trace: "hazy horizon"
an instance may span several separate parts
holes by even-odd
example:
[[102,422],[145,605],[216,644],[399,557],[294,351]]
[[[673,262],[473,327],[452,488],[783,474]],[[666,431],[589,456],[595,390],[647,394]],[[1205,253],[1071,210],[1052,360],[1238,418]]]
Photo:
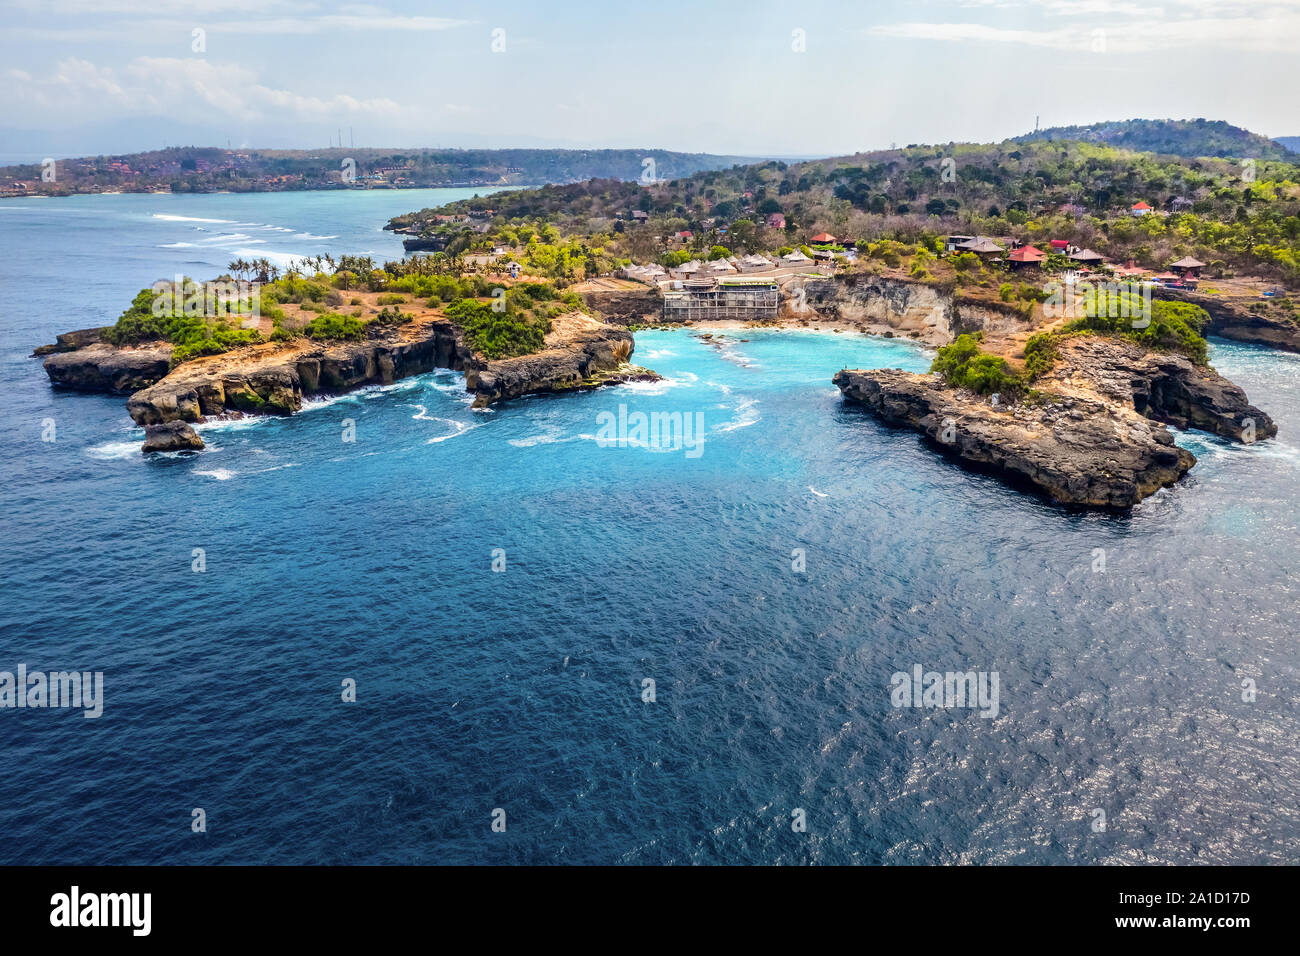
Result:
[[470,3],[448,2],[431,11],[409,0],[376,5],[277,0],[161,0],[144,13],[122,0],[8,0],[1,48],[8,95],[0,123],[0,156],[77,155],[191,145],[312,150],[336,143],[374,148],[649,148],[743,156],[831,156],[910,143],[990,142],[1049,126],[1138,118],[1217,118],[1268,136],[1300,135],[1288,83],[1300,21],[1300,0],[1173,0],[1154,7],[1126,0],[935,0],[848,5],[814,2],[795,9],[769,2],[698,6],[671,1],[648,10],[579,3],[544,9],[509,1],[486,13]]

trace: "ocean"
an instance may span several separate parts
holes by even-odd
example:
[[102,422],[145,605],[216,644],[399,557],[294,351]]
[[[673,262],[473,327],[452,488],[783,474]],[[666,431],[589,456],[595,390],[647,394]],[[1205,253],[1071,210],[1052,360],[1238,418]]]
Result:
[[[112,322],[139,289],[179,272],[207,279],[233,258],[351,252],[396,259],[401,241],[380,229],[389,216],[473,193],[469,190],[106,197],[0,201],[1,457],[0,670],[103,672],[102,716],[87,720],[80,709],[0,709],[0,861],[7,864],[688,863],[1300,863],[1299,642],[1300,356],[1213,340],[1211,362],[1279,422],[1279,438],[1244,447],[1191,431],[1177,436],[1200,460],[1187,479],[1122,516],[1066,510],[965,470],[844,403],[829,379],[842,366],[927,368],[932,354],[908,341],[812,331],[638,331],[635,358],[665,380],[471,410],[462,376],[448,370],[311,403],[297,417],[204,424],[205,453],[145,459],[122,398],[54,392],[31,350],[63,331]],[[916,669],[996,675],[997,710],[895,706],[895,678]],[[602,421],[644,411],[700,425],[691,447],[599,441]]]

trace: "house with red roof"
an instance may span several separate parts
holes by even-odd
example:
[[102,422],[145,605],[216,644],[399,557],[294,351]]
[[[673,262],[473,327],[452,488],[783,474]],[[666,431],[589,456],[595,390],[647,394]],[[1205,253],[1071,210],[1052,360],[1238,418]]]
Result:
[[822,232],[812,237],[809,241],[813,243],[824,244],[833,244],[837,241],[836,237],[826,232]]
[[1131,214],[1134,216],[1143,216],[1152,212],[1152,207],[1144,201],[1140,201],[1131,206]]
[[1040,266],[1047,254],[1032,245],[1027,245],[1014,249],[1007,257],[1007,261],[1012,267],[1017,269],[1027,266]]

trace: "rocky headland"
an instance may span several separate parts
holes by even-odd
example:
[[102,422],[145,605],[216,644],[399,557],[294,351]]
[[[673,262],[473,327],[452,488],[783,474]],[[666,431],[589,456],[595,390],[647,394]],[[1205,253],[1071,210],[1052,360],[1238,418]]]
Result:
[[476,408],[531,394],[580,390],[625,381],[657,378],[653,372],[629,364],[634,345],[632,333],[577,312],[557,317],[541,351],[520,357],[490,360],[468,348],[461,329],[443,317],[426,317],[395,328],[376,328],[364,340],[321,343],[305,338],[253,345],[214,356],[195,358],[169,369],[171,346],[166,344],[124,348],[108,345],[91,329],[45,351],[45,369],[53,386],[84,391],[129,395],[127,409],[135,423],[148,429],[144,451],[202,448],[202,442],[192,430],[154,427],[245,414],[291,415],[300,410],[306,396],[343,393],[366,385],[383,384],[441,368],[463,371]]
[[948,385],[939,374],[917,374],[894,370],[841,370],[833,379],[846,399],[861,405],[886,424],[918,431],[941,452],[1014,484],[1030,487],[1061,503],[1088,507],[1124,509],[1180,479],[1196,462],[1194,455],[1178,446],[1165,424],[1206,430],[1231,440],[1247,443],[1275,436],[1276,426],[1267,414],[1251,405],[1241,389],[1208,367],[1198,366],[1179,354],[1148,350],[1122,339],[1081,334],[1063,340],[1055,367],[1038,381],[1030,398],[1014,402],[999,401]]

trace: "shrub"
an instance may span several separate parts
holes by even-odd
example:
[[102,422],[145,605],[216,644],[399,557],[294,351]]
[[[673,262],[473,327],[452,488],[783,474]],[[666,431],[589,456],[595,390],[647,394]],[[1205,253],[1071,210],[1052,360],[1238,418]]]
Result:
[[404,295],[392,293],[379,295],[376,302],[381,306],[401,304],[407,301]]
[[1034,381],[1052,368],[1059,356],[1057,345],[1060,337],[1057,333],[1041,332],[1030,336],[1024,347],[1025,373],[1028,381]]
[[490,359],[496,359],[527,354],[537,351],[543,346],[545,334],[551,329],[549,319],[537,319],[526,315],[512,314],[508,306],[505,311],[496,311],[489,305],[465,297],[451,304],[444,313],[464,331],[466,344]]
[[390,306],[383,309],[371,320],[369,324],[388,327],[396,326],[408,323],[413,320],[413,315],[409,313],[402,313],[397,308]]
[[966,388],[982,395],[997,393],[1006,396],[1016,396],[1023,392],[1026,384],[1024,378],[1018,374],[1000,357],[982,351],[979,346],[983,333],[959,335],[950,345],[940,348],[930,371],[939,373],[950,385]]
[[307,336],[315,340],[361,340],[364,336],[364,325],[362,321],[352,316],[346,316],[335,313],[326,313],[313,319],[304,329]]
[[1208,348],[1202,332],[1209,320],[1209,314],[1200,307],[1189,303],[1162,301],[1152,301],[1149,322],[1145,327],[1135,327],[1133,322],[1141,320],[1140,302],[1136,296],[1116,296],[1121,300],[1127,298],[1129,302],[1115,301],[1105,294],[1099,294],[1089,303],[1087,315],[1065,324],[1062,331],[1077,331],[1086,330],[1119,335],[1151,348],[1180,352],[1202,366],[1208,362]]

